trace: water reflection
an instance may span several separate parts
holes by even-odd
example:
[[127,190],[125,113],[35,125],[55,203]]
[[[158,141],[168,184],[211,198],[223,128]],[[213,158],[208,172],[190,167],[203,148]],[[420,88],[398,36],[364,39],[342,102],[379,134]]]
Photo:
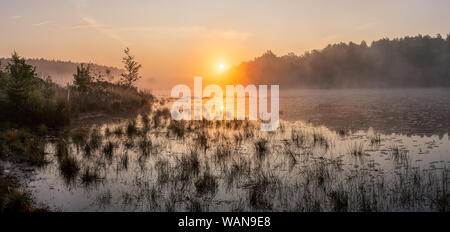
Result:
[[[214,121],[186,122],[175,125],[168,119],[162,119],[157,128],[152,126],[150,121],[139,119],[103,125],[89,129],[83,145],[73,141],[80,135],[72,136],[68,144],[70,153],[79,163],[79,171],[70,182],[61,172],[61,166],[57,156],[57,143],[49,143],[47,148],[52,162],[42,169],[36,170],[35,177],[29,184],[37,200],[64,211],[174,211],[199,210],[206,211],[259,210],[292,211],[339,210],[353,211],[368,210],[438,210],[440,205],[436,202],[444,182],[449,182],[445,169],[450,165],[448,152],[450,145],[448,135],[423,137],[394,134],[382,134],[373,130],[352,132],[348,131],[333,131],[323,127],[316,127],[300,122],[283,122],[280,129],[275,132],[261,132],[258,126],[248,121]],[[91,144],[91,150],[87,153],[85,147],[96,140],[96,135],[101,139],[97,149]],[[337,201],[346,201],[343,209],[336,209]]]

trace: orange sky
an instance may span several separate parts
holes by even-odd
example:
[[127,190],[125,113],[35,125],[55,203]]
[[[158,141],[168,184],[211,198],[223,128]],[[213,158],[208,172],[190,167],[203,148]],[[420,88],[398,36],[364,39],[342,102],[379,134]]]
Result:
[[170,1],[156,0],[152,1],[138,0],[125,1],[115,0],[19,0],[15,1],[0,0],[0,29],[1,33],[0,48],[0,57],[9,56],[14,49],[21,55],[27,57],[67,60],[82,62],[90,62],[121,67],[122,48],[128,46],[143,66],[141,85],[145,87],[163,86],[168,87],[181,82],[192,82],[193,75],[210,76],[217,73],[220,62],[228,67],[253,58],[270,49],[279,56],[292,52],[300,54],[308,50],[321,48],[330,43],[354,41],[358,43],[362,40],[370,41],[386,37],[401,37],[407,35],[449,33],[450,1],[442,0],[395,0],[370,1],[346,0],[338,1],[312,0],[296,1],[284,0],[280,1],[258,0],[239,1],[235,0],[223,1],[216,0]]

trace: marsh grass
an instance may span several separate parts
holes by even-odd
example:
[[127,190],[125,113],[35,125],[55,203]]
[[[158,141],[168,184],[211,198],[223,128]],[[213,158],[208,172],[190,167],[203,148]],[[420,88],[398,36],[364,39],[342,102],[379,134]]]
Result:
[[229,160],[232,156],[232,149],[230,145],[228,144],[221,144],[216,147],[216,151],[214,157],[216,162],[221,163],[229,161]]
[[123,145],[125,148],[125,149],[129,150],[133,148],[134,148],[135,144],[135,140],[134,139],[130,139],[128,138],[123,141]]
[[90,157],[91,156],[94,149],[92,147],[89,143],[85,143],[83,148],[84,154],[86,157]]
[[[210,210],[257,211],[335,211],[339,212],[364,211],[400,211],[417,210],[448,211],[448,175],[445,167],[442,175],[433,169],[423,170],[411,164],[409,156],[402,146],[381,146],[393,161],[396,167],[392,170],[382,170],[373,155],[378,147],[365,150],[365,143],[372,145],[371,135],[340,138],[338,133],[320,128],[284,125],[285,130],[268,133],[259,131],[259,127],[248,121],[211,121],[205,120],[181,122],[170,120],[163,111],[156,109],[153,114],[141,117],[139,128],[135,120],[130,120],[115,126],[109,125],[111,136],[101,136],[96,129],[71,132],[72,143],[62,136],[56,142],[55,152],[62,176],[73,184],[76,177],[84,187],[93,187],[89,191],[96,191],[97,183],[104,181],[126,183],[129,189],[123,191],[118,200],[126,210],[143,209],[153,211],[206,211]],[[24,132],[10,132],[9,140],[16,149],[25,151]],[[72,153],[73,147],[82,147],[89,156],[83,156],[81,151]],[[352,158],[363,160],[364,156],[369,162],[352,163]],[[159,121],[158,126],[154,127],[156,117]],[[335,141],[341,143],[336,150]],[[112,200],[111,205],[117,206],[116,202]],[[381,136],[374,136],[381,141]]]
[[291,170],[298,162],[296,156],[296,155],[292,150],[288,148],[289,149],[286,149],[284,153],[287,157],[289,161],[290,166]]
[[110,128],[108,127],[106,127],[104,131],[105,138],[106,137],[108,138],[113,134]]
[[22,129],[10,129],[5,132],[4,136],[5,145],[2,145],[2,152],[11,154],[10,158],[18,162],[27,162],[33,165],[39,166],[43,166],[47,163],[46,159],[45,148],[46,143],[45,140]]
[[129,120],[126,126],[126,133],[129,138],[131,138],[136,135],[137,135],[139,131],[138,130],[136,120]]
[[62,175],[68,183],[69,182],[73,182],[78,174],[80,170],[80,165],[77,159],[70,155],[65,155],[59,159],[59,168]]
[[171,120],[171,121],[168,127],[168,130],[174,135],[178,138],[183,138],[185,134],[186,129],[185,128],[185,121],[181,120],[182,121]]
[[75,129],[70,132],[70,134],[72,141],[77,147],[81,147],[82,146],[86,143],[88,136],[88,131],[84,129],[80,128],[81,129]]
[[57,157],[61,157],[60,158],[64,156],[69,155],[70,144],[67,142],[65,138],[58,138],[56,142],[56,153],[55,153]]
[[373,137],[370,138],[371,147],[372,146],[379,146],[381,143],[381,135],[379,133],[375,133]]
[[122,137],[124,132],[123,133],[123,128],[120,126],[119,126],[115,128],[112,133],[118,138]]
[[445,167],[444,166],[441,173],[441,177],[440,186],[437,188],[434,202],[437,206],[438,210],[441,212],[449,212],[450,210],[450,193],[448,189],[449,181],[450,180],[447,168]]
[[337,189],[332,191],[328,194],[332,204],[333,210],[335,212],[346,212],[348,211],[348,207],[349,197],[348,192],[342,189],[344,187],[341,187]]
[[392,158],[396,165],[408,165],[409,163],[408,150],[404,149],[397,145],[391,145],[390,149],[390,153]]
[[205,153],[209,147],[209,145],[208,141],[209,137],[207,133],[203,131],[199,133],[197,133],[197,136],[195,140],[198,147],[202,148]]
[[99,129],[95,128],[91,131],[89,139],[89,146],[94,150],[95,150],[99,149],[102,144],[102,138],[103,140],[102,134],[101,134]]
[[171,116],[171,114],[168,108],[162,108],[164,109],[159,109],[155,112],[154,113],[152,118],[153,126],[154,128],[158,128],[162,126],[163,126],[165,120],[169,119]]
[[350,135],[350,132],[346,129],[342,128],[337,130],[337,134],[342,138],[344,138],[349,135]]
[[209,194],[213,195],[217,192],[218,188],[219,185],[216,177],[210,173],[208,169],[196,180],[195,185],[196,190],[199,195]]
[[238,146],[242,145],[242,144],[244,137],[241,132],[239,132],[233,135],[233,136],[235,144]]
[[192,177],[193,177],[197,176],[200,171],[200,162],[199,157],[196,151],[192,150],[191,150],[189,154],[182,155],[179,159],[177,156],[177,162],[176,167],[179,171],[178,179],[187,181],[188,180]]
[[141,152],[141,155],[145,157],[149,156],[152,152],[153,146],[153,144],[151,140],[145,136],[145,137],[142,138],[138,143],[139,148]]
[[119,169],[128,170],[129,162],[129,156],[127,152],[123,153],[120,157],[119,165]]
[[107,141],[105,145],[104,145],[102,150],[103,152],[103,153],[107,159],[111,160],[113,158],[114,152],[117,146],[117,144],[115,144],[115,143],[111,141]]
[[291,134],[291,141],[299,148],[304,148],[307,144],[307,133],[306,133],[302,130],[299,131],[292,129]]
[[[44,209],[38,209],[33,206],[33,200],[30,193],[21,191],[18,186],[17,182],[10,178],[0,176],[0,213],[17,213],[47,211]],[[1,169],[0,170],[0,174],[2,174]]]
[[107,190],[107,191],[100,193],[96,196],[95,203],[101,208],[103,208],[111,204],[112,198],[112,194],[110,190]]
[[356,157],[361,158],[364,154],[364,143],[360,142],[354,142],[354,143],[350,145],[349,149],[349,153],[354,157]]
[[235,182],[240,180],[241,179],[249,176],[251,172],[251,162],[246,159],[242,157],[239,157],[239,160],[233,160],[231,164],[229,169],[227,169],[226,173],[226,177],[225,177],[228,189],[231,189],[234,185]]
[[147,134],[151,127],[150,123],[151,123],[150,119],[148,114],[141,114],[141,118],[142,130],[144,134]]
[[254,209],[259,210],[268,210],[272,209],[272,199],[271,201],[272,194],[277,187],[279,183],[279,181],[272,173],[268,173],[260,171],[254,175],[252,180],[248,183],[246,187],[248,190],[248,198],[249,206]]
[[169,199],[166,199],[164,203],[166,213],[167,212],[175,212],[176,208],[175,210],[176,197],[175,194],[171,193],[168,198]]
[[160,159],[158,160],[157,160],[154,166],[155,170],[156,170],[158,175],[157,178],[157,182],[160,184],[165,184],[169,182],[171,178],[171,167],[168,159]]
[[41,138],[35,137],[33,136],[26,141],[25,150],[29,162],[34,165],[41,166],[45,165],[47,163],[45,149],[45,140],[44,142]]
[[84,170],[81,174],[81,181],[85,186],[89,186],[90,185],[95,184],[101,181],[102,179],[97,168],[92,168],[88,166]]
[[328,149],[330,146],[328,139],[323,135],[323,133],[314,130],[312,134],[313,141],[313,145],[316,146],[320,146],[326,149]]
[[266,139],[262,138],[254,142],[254,146],[255,150],[258,160],[262,160],[265,156],[269,150],[268,145],[268,141]]

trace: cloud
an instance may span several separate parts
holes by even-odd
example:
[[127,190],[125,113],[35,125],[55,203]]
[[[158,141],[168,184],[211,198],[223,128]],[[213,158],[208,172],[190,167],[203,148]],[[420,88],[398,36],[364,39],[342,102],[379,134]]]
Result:
[[39,26],[46,25],[52,23],[52,21],[44,21],[42,22],[38,22],[40,23],[31,24],[34,26]]
[[124,45],[128,44],[123,38],[112,29],[108,27],[103,24],[97,22],[97,20],[91,17],[83,16],[81,17],[85,24],[75,25],[67,27],[69,29],[78,29],[89,28],[93,28],[102,33],[108,37],[117,41],[118,41]]
[[245,40],[251,36],[251,33],[241,32],[235,30],[213,29],[209,29],[204,27],[198,26],[193,26],[189,27],[142,27],[126,28],[122,30],[142,31],[146,31],[154,33],[174,35],[175,36],[197,36],[211,38],[218,38],[228,40]]
[[95,28],[104,27],[104,25],[100,24],[81,24],[77,25],[67,26],[66,29],[78,29],[91,28]]
[[24,16],[17,15],[16,16],[12,16],[11,19],[14,20],[18,20],[22,18]]

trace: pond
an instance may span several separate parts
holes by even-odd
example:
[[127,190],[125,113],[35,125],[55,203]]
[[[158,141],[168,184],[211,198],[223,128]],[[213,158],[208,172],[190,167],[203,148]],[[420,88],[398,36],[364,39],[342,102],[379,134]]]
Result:
[[[279,130],[272,132],[259,131],[258,121],[197,121],[175,122],[155,109],[147,115],[112,123],[99,123],[89,128],[76,129],[66,137],[50,140],[47,146],[47,165],[32,172],[25,182],[38,202],[49,206],[52,210],[71,211],[439,211],[449,207],[449,190],[450,142],[449,138],[450,118],[450,91],[445,89],[380,90],[308,90],[282,91],[280,97],[281,122]],[[76,168],[68,171],[62,157],[63,152],[75,160]]]

